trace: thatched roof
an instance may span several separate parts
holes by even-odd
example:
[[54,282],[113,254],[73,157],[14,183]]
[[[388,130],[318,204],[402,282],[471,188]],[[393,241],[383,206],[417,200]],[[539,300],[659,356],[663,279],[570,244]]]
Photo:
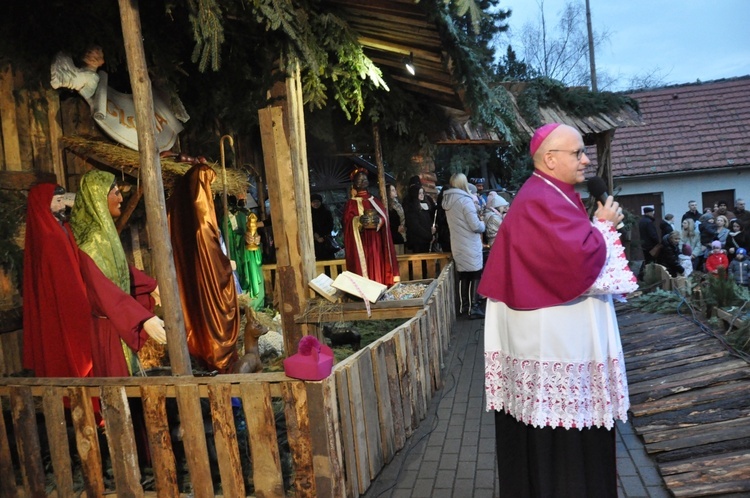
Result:
[[[113,171],[121,172],[134,178],[139,178],[140,157],[138,152],[113,143],[101,137],[66,136],[61,139],[67,150],[87,160],[93,161]],[[178,178],[185,174],[193,165],[188,163],[178,163],[172,158],[161,158],[162,174],[164,188],[168,195]],[[245,171],[231,168],[227,168],[227,194],[245,198],[248,187],[248,177]],[[217,163],[208,163],[218,174],[212,185],[214,193],[223,192],[224,184],[221,165]]]

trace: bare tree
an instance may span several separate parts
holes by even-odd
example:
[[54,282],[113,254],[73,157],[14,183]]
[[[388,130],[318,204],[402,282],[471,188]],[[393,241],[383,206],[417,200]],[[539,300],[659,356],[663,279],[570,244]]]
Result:
[[628,86],[628,89],[644,89],[660,87],[667,85],[667,78],[672,71],[667,71],[658,66],[655,67],[638,73],[630,78]]
[[[520,38],[525,62],[541,75],[558,80],[569,86],[588,86],[590,82],[590,72],[588,62],[588,37],[586,27],[585,3],[581,0],[568,2],[558,16],[556,25],[550,27],[544,7],[544,0],[538,0],[540,15],[538,23],[527,23],[522,27]],[[594,30],[593,35],[595,49],[610,38],[607,30],[599,31]],[[600,82],[612,80],[606,75],[599,75],[600,88],[604,87]]]

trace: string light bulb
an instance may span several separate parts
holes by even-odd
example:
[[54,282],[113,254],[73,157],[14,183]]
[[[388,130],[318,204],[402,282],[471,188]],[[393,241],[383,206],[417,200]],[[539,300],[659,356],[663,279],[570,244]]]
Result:
[[405,59],[404,60],[404,64],[407,71],[413,76],[416,74],[415,68],[413,60],[413,53],[410,53],[409,57]]

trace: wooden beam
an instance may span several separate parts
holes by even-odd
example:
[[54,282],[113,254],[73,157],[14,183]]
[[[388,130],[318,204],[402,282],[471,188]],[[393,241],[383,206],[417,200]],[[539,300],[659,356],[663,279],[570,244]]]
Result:
[[16,104],[14,93],[13,72],[9,63],[0,69],[0,124],[2,131],[3,148],[4,154],[5,169],[11,171],[18,171],[22,170],[22,166],[16,110]]
[[378,170],[378,184],[380,197],[387,210],[388,207],[388,199],[386,190],[384,165],[382,151],[379,128],[378,123],[373,123],[373,138],[375,150],[375,159]]
[[67,180],[64,167],[61,138],[63,136],[59,96],[58,92],[54,90],[46,90],[45,95],[47,102],[47,116],[49,127],[50,149],[51,149],[53,170],[57,179],[57,183],[68,190]]
[[146,200],[147,222],[153,250],[156,276],[159,284],[166,326],[168,351],[173,375],[193,375],[186,341],[186,334],[173,258],[171,241],[168,229],[161,165],[155,138],[155,124],[152,89],[145,60],[138,4],[138,0],[118,0],[131,85],[133,91],[143,188]]
[[120,234],[125,226],[126,226],[131,216],[141,199],[143,195],[143,189],[137,187],[135,192],[131,195],[115,224],[118,234]]
[[0,189],[13,190],[28,190],[33,186],[39,183],[47,182],[52,183],[57,183],[57,179],[53,173],[44,172],[18,171],[0,171]]
[[274,97],[282,97],[285,106],[272,106],[259,110],[262,146],[264,158],[277,260],[277,288],[280,293],[280,311],[286,352],[290,355],[295,352],[300,338],[312,329],[306,324],[298,324],[294,319],[305,307],[310,293],[307,284],[314,276],[315,266],[306,148],[301,83],[298,69],[283,87],[277,84]]
[[413,53],[415,58],[424,59],[433,62],[442,62],[440,55],[430,51],[424,50],[404,44],[388,42],[380,39],[369,37],[360,36],[358,40],[360,44],[367,48],[375,49],[400,54],[406,57]]

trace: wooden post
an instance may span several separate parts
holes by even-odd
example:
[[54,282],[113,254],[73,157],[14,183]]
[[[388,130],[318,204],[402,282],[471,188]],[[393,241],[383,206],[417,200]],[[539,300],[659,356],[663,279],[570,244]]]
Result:
[[373,134],[375,153],[375,159],[378,170],[378,183],[380,195],[382,201],[387,211],[389,201],[386,190],[384,164],[382,154],[382,149],[379,130],[379,126],[377,124],[373,124]]
[[152,89],[146,66],[137,0],[118,0],[127,59],[135,107],[142,179],[147,215],[147,224],[154,253],[155,271],[160,290],[164,313],[170,361],[173,375],[193,375],[186,341],[186,334],[174,265],[173,254],[167,223],[161,165],[155,138],[155,125]]
[[59,93],[55,90],[47,90],[45,94],[47,102],[47,115],[50,131],[49,130],[50,146],[52,155],[53,169],[57,179],[57,183],[67,189],[67,180],[63,163],[63,150],[61,140],[63,135],[60,108]]
[[298,68],[291,78],[287,79],[284,91],[286,96],[285,107],[274,106],[259,110],[262,144],[271,210],[271,217],[277,257],[277,285],[280,290],[280,311],[286,351],[288,355],[295,354],[300,337],[309,333],[309,325],[295,323],[294,317],[303,311],[309,296],[308,281],[314,278],[315,264],[307,162],[301,84]]
[[597,175],[603,178],[606,182],[609,194],[613,195],[614,190],[613,183],[611,161],[611,142],[616,130],[612,129],[596,134],[597,158],[598,167],[597,168]]
[[22,171],[22,166],[16,110],[16,104],[14,96],[13,72],[9,63],[0,69],[0,122],[2,134],[5,168],[7,171]]

